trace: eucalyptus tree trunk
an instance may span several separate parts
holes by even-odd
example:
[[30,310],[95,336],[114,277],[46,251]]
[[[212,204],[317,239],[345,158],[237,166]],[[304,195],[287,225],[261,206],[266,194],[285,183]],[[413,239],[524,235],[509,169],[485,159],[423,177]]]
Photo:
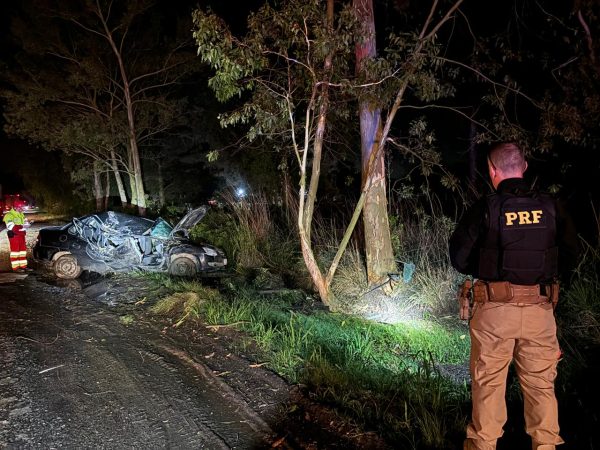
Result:
[[161,208],[166,204],[165,187],[163,173],[163,165],[159,157],[157,160],[157,170],[158,174],[157,178],[158,188],[158,194],[159,208]]
[[133,173],[132,175],[134,184],[132,186],[132,203],[137,204],[139,214],[143,216],[146,214],[146,200],[143,182],[141,161],[136,132],[136,125],[134,113],[134,107],[130,88],[131,86],[122,55],[121,50],[114,41],[112,32],[109,28],[105,18],[100,14],[105,33],[105,36],[109,43],[114,53],[117,60],[121,79],[124,99],[127,115],[128,128],[129,154]]
[[103,206],[103,210],[106,211],[108,210],[111,191],[110,186],[111,185],[110,180],[110,171],[106,171],[105,174],[105,185]]
[[[136,179],[132,171],[130,169],[128,172],[128,176],[131,195],[131,206],[136,205],[138,204],[137,199],[137,194]],[[128,167],[131,168],[133,167],[131,152],[128,151],[128,161],[129,159]]]
[[[323,83],[318,86],[314,86],[310,104],[308,108],[305,129],[306,134],[305,141],[306,146],[304,150],[300,170],[300,185],[298,219],[299,236],[303,258],[308,271],[321,299],[325,305],[330,306],[331,284],[331,276],[323,274],[319,266],[312,246],[311,233],[313,216],[319,181],[324,137],[329,106],[329,88],[328,83]],[[319,106],[316,129],[313,141],[312,167],[308,191],[306,186],[307,176],[307,163],[310,116],[310,112],[315,106],[317,102]],[[327,26],[330,32],[333,28],[334,10],[334,0],[327,0]],[[332,69],[333,53],[326,55],[324,66],[325,71],[328,77]]]
[[100,165],[99,161],[94,161],[93,166],[94,190],[94,194],[96,209],[97,212],[102,211],[103,203],[103,193],[101,176]]
[[116,156],[114,150],[111,150],[111,165],[115,179],[122,207],[127,207],[127,196],[122,177],[117,163]]
[[[361,138],[362,184],[367,186],[363,215],[366,264],[369,283],[373,284],[378,282],[396,270],[390,233],[387,196],[385,180],[385,161],[384,142],[382,142],[382,125],[381,111],[372,100],[364,98],[359,100],[359,111]],[[368,60],[376,57],[376,48],[374,14],[372,0],[354,0],[353,5],[361,25],[362,35],[355,49],[356,61],[356,71],[359,76],[364,69],[364,63]]]

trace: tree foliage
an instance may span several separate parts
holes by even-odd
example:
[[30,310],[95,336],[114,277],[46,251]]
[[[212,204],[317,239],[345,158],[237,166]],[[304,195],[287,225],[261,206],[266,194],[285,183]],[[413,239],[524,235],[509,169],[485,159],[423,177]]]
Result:
[[353,117],[356,99],[368,99],[386,111],[381,142],[386,143],[396,114],[411,86],[410,95],[422,101],[432,101],[452,93],[452,87],[436,76],[442,65],[435,57],[442,49],[434,42],[437,32],[459,6],[461,1],[452,4],[441,17],[435,2],[419,31],[409,25],[408,31],[389,37],[390,46],[381,58],[373,58],[357,77],[354,70],[355,47],[359,34],[359,22],[351,5],[346,2],[338,5],[334,16],[331,3],[314,0],[289,0],[277,4],[277,8],[267,3],[248,18],[248,33],[242,38],[233,35],[223,20],[211,13],[199,10],[194,13],[195,37],[200,58],[215,70],[215,75],[208,81],[219,99],[225,101],[237,96],[243,99],[238,109],[221,116],[222,126],[241,124],[248,126],[248,139],[266,136],[273,138],[283,149],[291,149],[300,171],[299,203],[300,207],[298,224],[305,261],[324,302],[328,300],[328,287],[364,203],[364,194],[369,189],[374,158],[366,163],[367,174],[361,195],[348,229],[340,245],[340,249],[325,276],[317,266],[312,249],[311,236],[312,218],[319,182],[324,138],[335,118]]
[[89,0],[83,3],[49,1],[41,3],[23,2],[21,16],[13,21],[11,32],[19,48],[11,65],[6,65],[3,75],[8,87],[1,92],[5,100],[6,131],[40,144],[46,148],[85,156],[101,162],[110,170],[130,176],[132,203],[145,208],[145,196],[139,148],[155,145],[159,138],[172,128],[181,124],[185,117],[185,103],[181,94],[177,92],[179,82],[200,68],[191,50],[185,22],[164,24],[156,14],[147,14],[152,4],[144,1],[120,3]]

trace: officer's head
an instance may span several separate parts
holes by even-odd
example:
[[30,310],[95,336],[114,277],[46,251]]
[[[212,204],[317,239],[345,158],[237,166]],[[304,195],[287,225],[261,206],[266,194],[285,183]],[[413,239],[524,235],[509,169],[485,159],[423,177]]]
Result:
[[492,147],[488,155],[488,164],[489,174],[493,187],[496,189],[499,183],[505,179],[510,178],[522,178],[524,173],[527,168],[527,164],[522,149],[516,143],[510,142],[498,144]]

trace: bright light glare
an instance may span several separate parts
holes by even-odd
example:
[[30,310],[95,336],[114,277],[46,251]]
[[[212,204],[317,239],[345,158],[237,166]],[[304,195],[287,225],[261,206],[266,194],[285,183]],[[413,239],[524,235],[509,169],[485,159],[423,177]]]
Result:
[[379,290],[377,290],[362,296],[360,305],[356,305],[356,309],[360,311],[361,315],[366,319],[382,323],[394,324],[401,323],[412,323],[423,319],[423,309],[418,307],[416,300],[411,297],[409,293],[403,292],[387,295]]
[[245,197],[246,193],[244,189],[242,188],[238,188],[236,191],[236,195],[240,198],[241,198]]

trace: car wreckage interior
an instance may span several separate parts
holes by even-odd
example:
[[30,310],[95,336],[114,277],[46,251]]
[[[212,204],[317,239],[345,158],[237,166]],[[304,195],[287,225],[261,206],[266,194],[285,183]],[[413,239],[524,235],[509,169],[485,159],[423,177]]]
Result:
[[109,211],[100,215],[92,215],[79,219],[73,219],[73,224],[69,227],[68,232],[86,242],[86,253],[93,260],[106,263],[114,267],[125,267],[140,264],[151,266],[158,266],[164,263],[166,246],[173,241],[172,236],[173,227],[161,218],[153,221]]

